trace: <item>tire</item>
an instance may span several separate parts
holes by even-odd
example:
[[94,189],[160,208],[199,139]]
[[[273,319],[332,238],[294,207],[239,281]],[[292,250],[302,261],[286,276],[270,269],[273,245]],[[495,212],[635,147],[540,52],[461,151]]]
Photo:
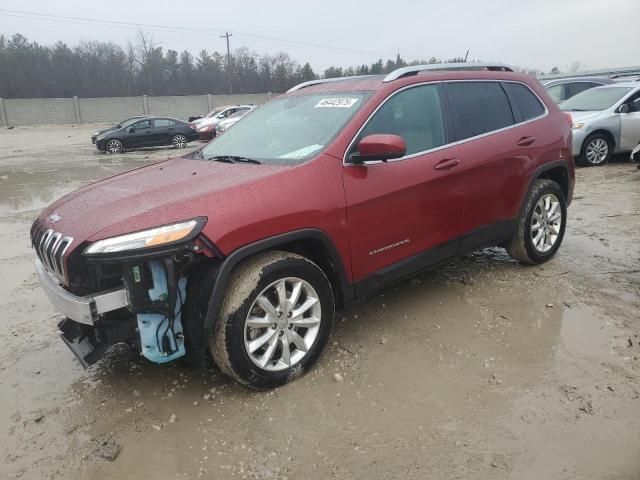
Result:
[[124,151],[124,147],[121,141],[116,139],[111,139],[106,142],[105,147],[105,152],[108,154],[118,154],[123,152]]
[[613,148],[610,138],[606,134],[596,133],[587,137],[584,142],[582,148],[578,161],[579,164],[585,166],[599,166],[604,164],[610,159]]
[[[226,295],[217,323],[209,340],[211,353],[219,368],[225,373],[247,387],[261,390],[274,388],[285,384],[306,372],[317,360],[327,344],[333,324],[335,308],[332,287],[326,276],[318,266],[302,256],[287,252],[271,251],[249,259],[232,274],[226,289]],[[288,312],[301,311],[308,306],[301,315],[289,317]],[[296,289],[298,293],[293,309],[289,307]],[[281,294],[287,299],[280,303]]]
[[[527,196],[521,213],[518,219],[516,231],[513,237],[505,246],[507,251],[511,257],[525,264],[539,264],[545,262],[554,256],[561,244],[565,233],[567,212],[565,195],[559,185],[554,180],[540,179],[535,181]],[[559,209],[561,217],[556,217]]]
[[186,355],[179,359],[182,366],[196,370],[201,370],[211,365],[211,356],[209,352],[207,339],[203,333],[208,307],[215,281],[217,268],[214,264],[207,264],[189,276],[186,300],[183,306],[183,314],[182,318]]
[[186,148],[188,141],[185,135],[180,134],[176,134],[171,138],[171,142],[174,148]]

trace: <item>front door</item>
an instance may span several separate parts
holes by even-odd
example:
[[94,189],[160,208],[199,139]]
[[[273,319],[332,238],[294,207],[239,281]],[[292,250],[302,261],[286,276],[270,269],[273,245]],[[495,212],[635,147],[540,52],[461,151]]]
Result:
[[366,135],[379,133],[399,135],[406,141],[407,149],[405,157],[393,161],[345,166],[343,176],[347,207],[347,221],[350,239],[353,278],[356,282],[365,279],[369,288],[397,279],[422,266],[455,255],[458,246],[457,239],[461,232],[465,187],[457,178],[459,149],[455,145],[448,146],[448,135],[440,89],[436,84],[415,86],[398,92],[389,98],[368,121],[348,155],[356,150],[358,141]]
[[150,118],[133,123],[129,128],[128,126],[125,137],[125,147],[132,148],[146,146],[152,141],[152,126]]
[[621,133],[619,150],[624,152],[632,150],[640,141],[640,92],[638,92],[633,95],[625,102],[629,107],[629,113],[620,113]]

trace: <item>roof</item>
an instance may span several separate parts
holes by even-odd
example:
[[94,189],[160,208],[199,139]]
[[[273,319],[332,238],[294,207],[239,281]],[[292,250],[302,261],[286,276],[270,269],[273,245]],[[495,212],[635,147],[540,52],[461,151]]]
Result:
[[317,82],[303,88],[289,90],[288,95],[301,95],[311,93],[331,93],[361,91],[392,91],[416,83],[422,83],[430,81],[465,80],[515,80],[527,83],[538,83],[533,76],[519,73],[500,71],[482,71],[478,70],[464,71],[449,71],[440,70],[436,71],[422,71],[416,74],[402,77],[392,81],[384,82],[385,75],[377,75],[353,77],[341,77],[330,82]]
[[603,87],[598,87],[596,88],[609,87],[619,87],[636,88],[640,88],[640,83],[638,82],[634,82],[628,81],[630,82],[615,82],[611,84],[602,86]]
[[541,80],[544,86],[548,86],[567,83],[578,82],[592,82],[606,84],[611,84],[615,82],[607,77],[577,76],[575,77],[569,77],[554,79]]
[[466,63],[451,63],[431,64],[413,65],[396,69],[385,76],[379,75],[366,75],[319,79],[312,80],[298,84],[288,90],[287,93],[327,84],[338,87],[331,90],[341,90],[339,86],[343,85],[347,82],[360,82],[373,81],[368,88],[362,88],[363,90],[380,89],[380,83],[388,83],[410,76],[440,72],[482,71],[501,72],[514,72],[511,68],[503,64],[472,62]]

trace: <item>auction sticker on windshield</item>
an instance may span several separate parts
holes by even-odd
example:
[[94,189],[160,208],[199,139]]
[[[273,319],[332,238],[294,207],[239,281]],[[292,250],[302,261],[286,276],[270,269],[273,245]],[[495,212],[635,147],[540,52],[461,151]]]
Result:
[[354,98],[325,98],[327,99],[321,99],[313,108],[350,108],[360,99]]

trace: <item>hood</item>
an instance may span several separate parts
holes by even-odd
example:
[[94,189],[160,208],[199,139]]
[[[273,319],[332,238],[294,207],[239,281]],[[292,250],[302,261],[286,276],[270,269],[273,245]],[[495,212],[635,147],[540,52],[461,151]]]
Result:
[[221,121],[225,119],[217,119],[214,117],[210,117],[212,118],[205,118],[197,124],[197,127],[200,128],[207,126],[214,126],[216,125]]
[[118,127],[114,126],[112,127],[111,127],[94,132],[93,136],[97,136],[96,137],[108,132],[114,131],[119,129]]
[[586,111],[572,112],[570,112],[572,111],[566,112],[570,114],[573,121],[575,123],[590,119],[598,116],[603,112],[599,111]]
[[[84,241],[92,241],[203,216],[211,217],[212,213],[224,215],[225,202],[240,201],[247,188],[265,178],[279,173],[290,167],[246,164],[234,164],[177,158],[116,175],[81,188],[59,199],[41,213],[40,222],[45,226],[72,237],[76,247]],[[56,220],[54,225],[50,219],[51,215]]]

